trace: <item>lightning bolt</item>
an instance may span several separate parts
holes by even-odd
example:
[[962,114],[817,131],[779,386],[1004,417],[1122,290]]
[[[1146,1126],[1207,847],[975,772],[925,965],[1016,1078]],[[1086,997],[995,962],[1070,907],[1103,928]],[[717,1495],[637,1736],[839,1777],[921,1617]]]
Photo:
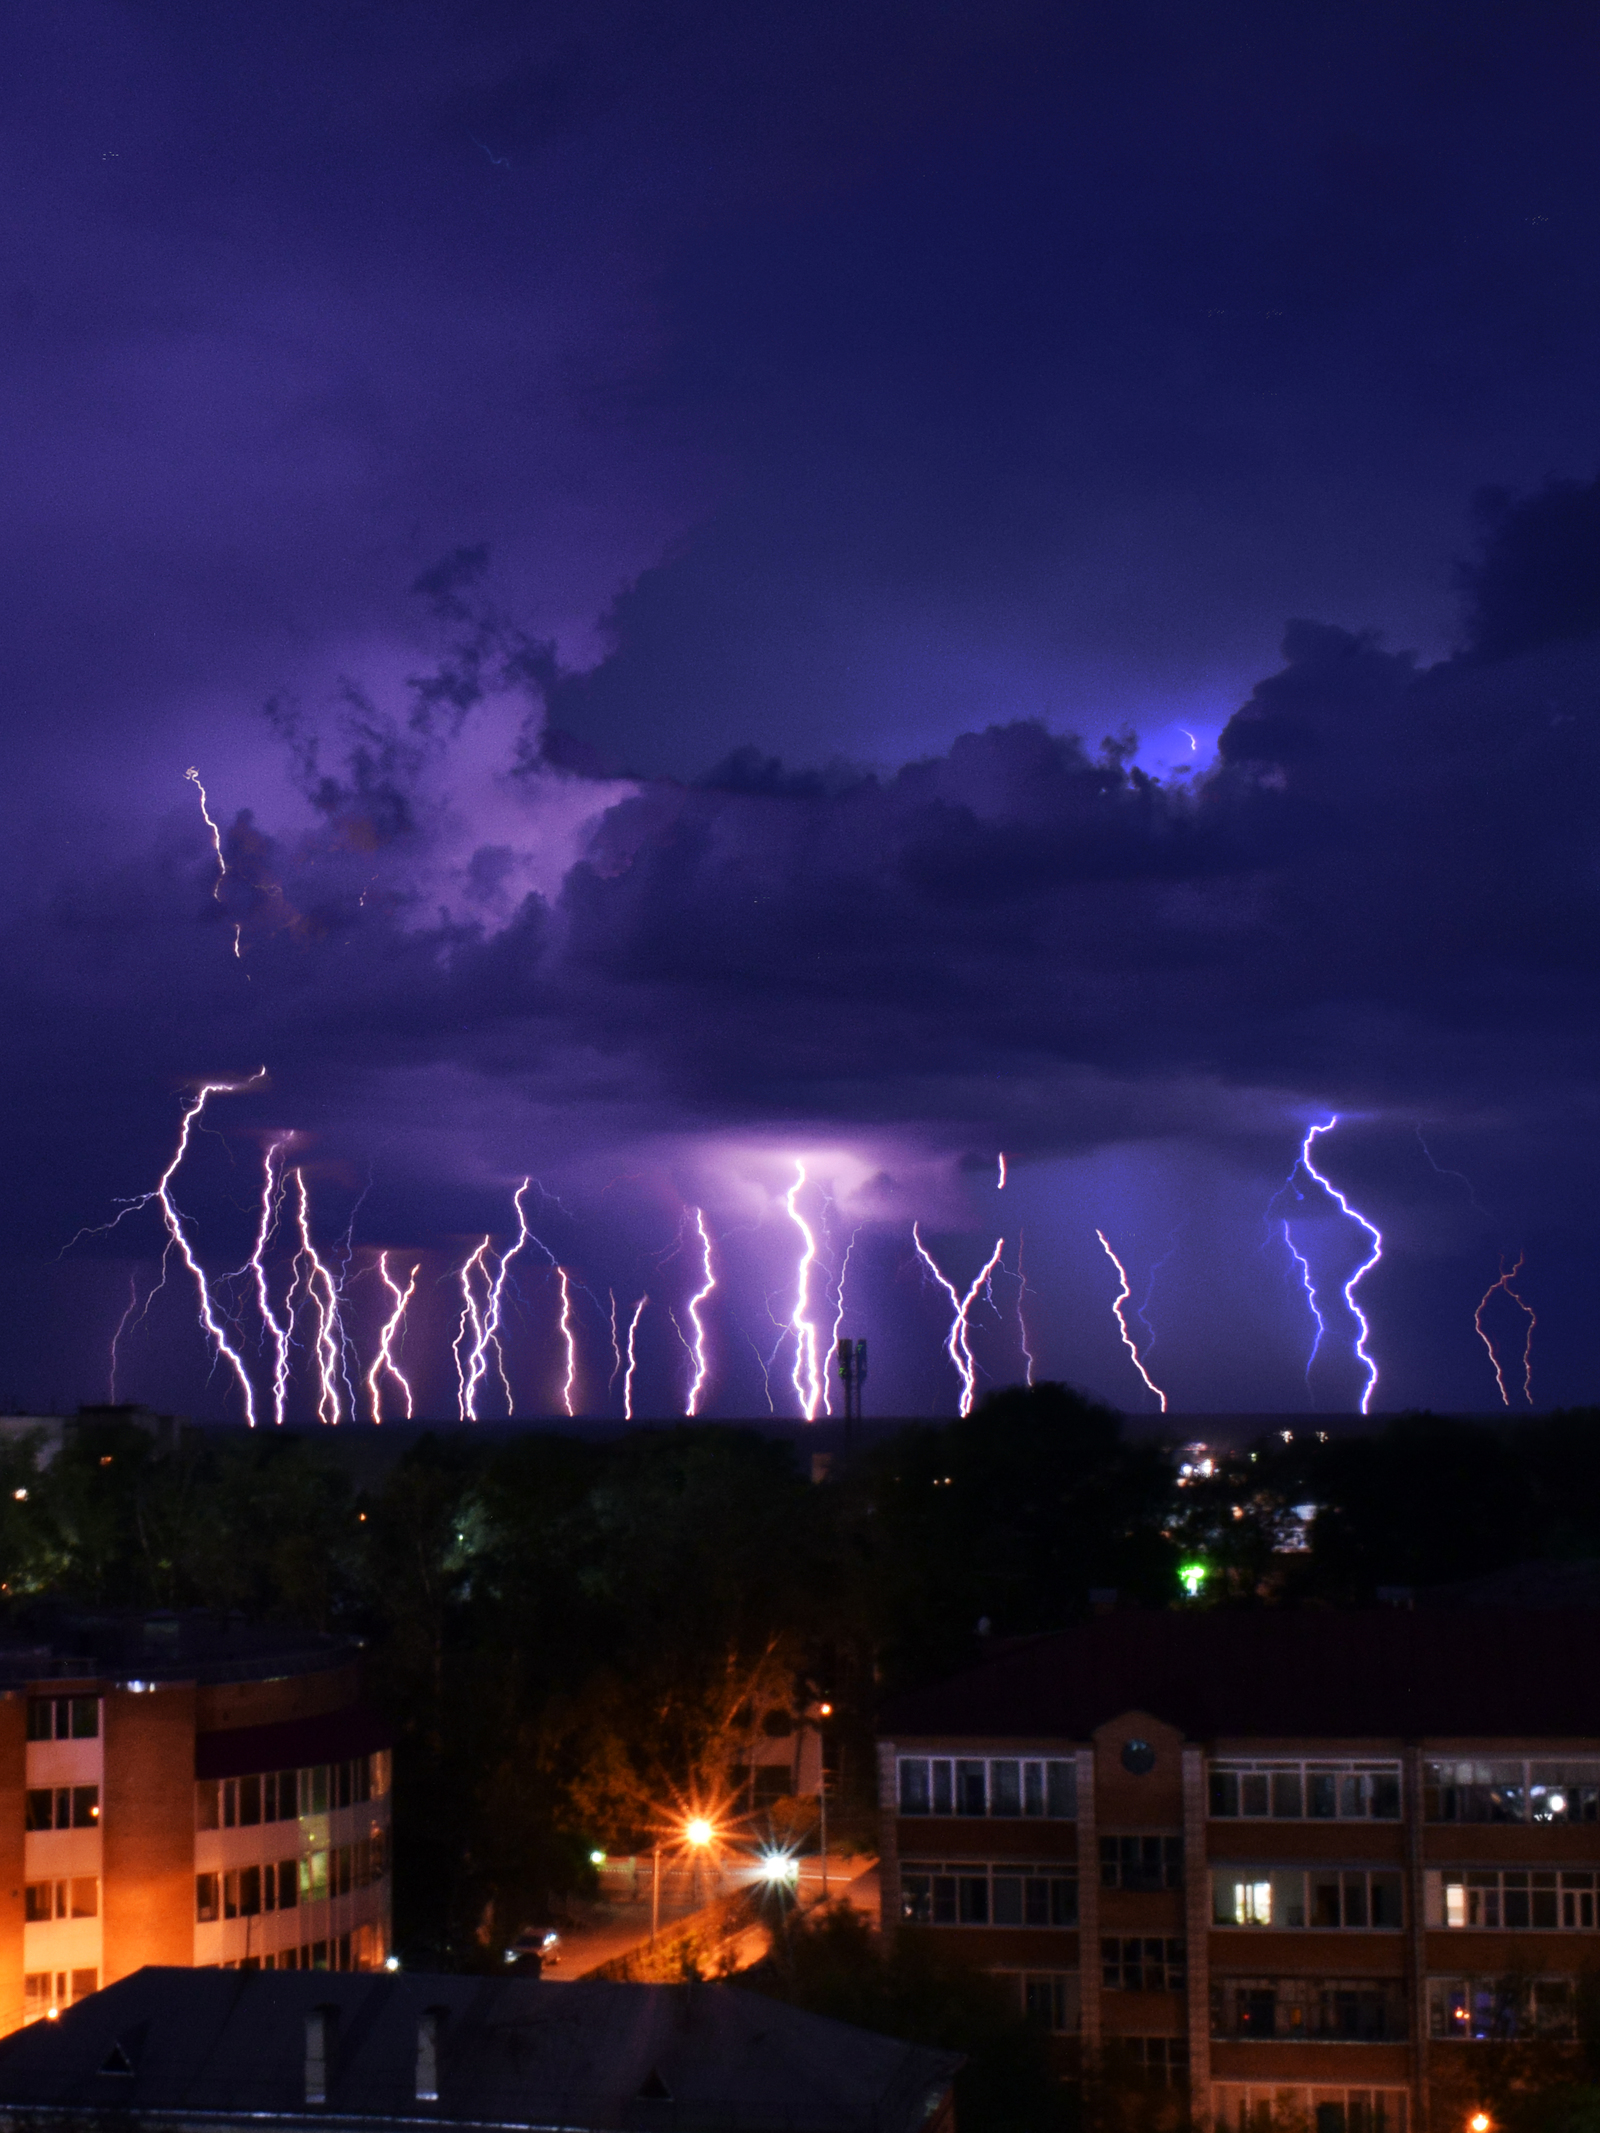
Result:
[[807,1180],[804,1162],[797,1162],[797,1176],[785,1197],[786,1211],[801,1233],[803,1248],[797,1269],[797,1297],[789,1328],[796,1342],[792,1379],[801,1415],[808,1423],[814,1420],[824,1395],[823,1373],[819,1370],[816,1330],[806,1315],[810,1304],[810,1281],[817,1254],[815,1235],[797,1207],[796,1196]]
[[[489,1280],[485,1254],[489,1240],[472,1257],[478,1261],[489,1285],[483,1315],[475,1320],[475,1342],[471,1353],[463,1397],[464,1419],[477,1420],[476,1399],[478,1388],[487,1372],[489,1355],[493,1352],[507,1406],[508,1417],[514,1414],[514,1398],[505,1367],[503,1348],[498,1336],[502,1314],[505,1283],[509,1265],[533,1238],[526,1222],[523,1200],[532,1180],[525,1177],[512,1197],[518,1224],[518,1235],[501,1256],[493,1279]],[[463,1268],[463,1289],[467,1287]]]
[[1005,1153],[1001,1152],[998,1156],[998,1173],[997,1190],[1004,1190],[1007,1180],[1007,1170]]
[[1501,1259],[1499,1279],[1488,1288],[1480,1301],[1474,1316],[1475,1329],[1487,1350],[1503,1405],[1509,1407],[1509,1397],[1495,1347],[1483,1324],[1483,1312],[1496,1292],[1503,1291],[1524,1313],[1528,1321],[1526,1332],[1523,1361],[1524,1368],[1523,1389],[1528,1406],[1533,1406],[1531,1390],[1531,1344],[1537,1321],[1532,1308],[1510,1284],[1525,1264],[1525,1253],[1520,1250],[1515,1264],[1508,1270]]
[[[845,1286],[849,1262],[860,1231],[859,1226],[852,1233],[840,1265],[836,1294],[836,1307],[828,1353],[836,1362],[840,1337],[846,1313]],[[831,1416],[831,1404],[828,1398],[827,1362],[824,1358],[823,1369],[823,1391],[825,1412]]]
[[1340,1122],[1335,1114],[1321,1124],[1309,1126],[1300,1151],[1299,1163],[1339,1206],[1342,1212],[1366,1232],[1372,1243],[1371,1253],[1342,1286],[1345,1300],[1360,1329],[1354,1348],[1355,1355],[1367,1371],[1367,1381],[1358,1407],[1363,1415],[1369,1412],[1371,1398],[1379,1379],[1378,1367],[1365,1346],[1371,1331],[1368,1320],[1355,1300],[1354,1291],[1363,1278],[1380,1262],[1382,1255],[1382,1237],[1378,1229],[1347,1200],[1315,1166],[1311,1158],[1312,1145],[1319,1136],[1332,1130]]
[[335,1426],[344,1418],[339,1386],[343,1371],[344,1338],[339,1305],[339,1289],[331,1271],[316,1252],[310,1229],[309,1197],[302,1169],[296,1168],[297,1222],[300,1243],[297,1264],[304,1263],[306,1289],[318,1317],[313,1349],[319,1391],[317,1407],[318,1419],[326,1426]]
[[692,1210],[702,1249],[704,1286],[687,1302],[687,1314],[694,1329],[694,1339],[691,1351],[695,1364],[695,1374],[688,1393],[685,1413],[690,1419],[697,1415],[699,1401],[709,1374],[704,1328],[700,1315],[700,1307],[715,1290],[716,1280],[712,1260],[711,1242],[702,1210],[697,1207]]
[[227,1360],[242,1393],[248,1426],[256,1427],[256,1411],[253,1390],[242,1358],[230,1342],[215,1307],[207,1277],[192,1248],[180,1214],[171,1196],[171,1184],[188,1150],[190,1135],[211,1096],[239,1093],[263,1083],[267,1072],[264,1066],[245,1082],[202,1083],[183,1114],[175,1153],[153,1191],[134,1205],[148,1205],[152,1199],[159,1204],[171,1247],[176,1249],[196,1284],[201,1322],[217,1360]]
[[111,1340],[108,1392],[109,1403],[113,1406],[117,1405],[116,1388],[119,1343],[123,1334],[138,1308],[137,1273],[131,1271],[129,1281],[129,1300]]
[[395,1359],[394,1346],[416,1287],[419,1265],[413,1265],[404,1290],[391,1276],[388,1266],[388,1251],[381,1251],[377,1263],[380,1276],[390,1293],[394,1307],[380,1334],[379,1348],[366,1377],[373,1423],[382,1423],[380,1374],[386,1370],[400,1388],[408,1421],[413,1415],[413,1391]]
[[962,1382],[958,1411],[963,1418],[970,1414],[974,1403],[977,1368],[968,1339],[970,1310],[980,1293],[985,1290],[1003,1251],[1004,1238],[998,1239],[992,1254],[963,1298],[944,1274],[921,1241],[918,1225],[914,1221],[913,1236],[916,1251],[952,1303],[954,1314],[944,1347]]
[[562,1396],[565,1410],[569,1417],[575,1414],[574,1397],[577,1369],[576,1337],[571,1315],[571,1291],[568,1270],[559,1264],[556,1269],[560,1291],[559,1327],[565,1344],[567,1366]]
[[1019,1228],[1019,1240],[1016,1277],[1018,1284],[1016,1308],[1021,1350],[1024,1356],[1026,1369],[1025,1382],[1031,1388],[1034,1383],[1035,1359],[1029,1345],[1029,1339],[1024,1312],[1024,1300],[1028,1290],[1023,1265],[1023,1234]]
[[1312,1349],[1308,1357],[1305,1374],[1309,1390],[1310,1372],[1320,1348],[1326,1329],[1312,1280],[1309,1262],[1294,1246],[1287,1218],[1282,1221],[1282,1234],[1285,1245],[1300,1270],[1303,1285],[1316,1328]]
[[626,1352],[626,1372],[624,1378],[624,1418],[631,1421],[633,1417],[633,1384],[636,1367],[636,1353],[635,1342],[638,1326],[649,1300],[647,1293],[638,1299],[628,1328]]
[[[195,766],[190,766],[184,775],[195,784],[203,819],[210,833],[217,862],[218,871],[213,890],[214,901],[221,902],[222,883],[228,872],[223,850],[219,827],[210,815],[206,791]],[[236,959],[242,959],[241,942],[241,926],[235,923],[233,950]]]
[[1095,1233],[1119,1277],[1120,1291],[1112,1306],[1123,1342],[1141,1379],[1157,1398],[1161,1413],[1167,1412],[1167,1395],[1150,1377],[1130,1332],[1124,1313],[1124,1307],[1131,1297],[1131,1289],[1124,1266],[1103,1233],[1097,1229]]
[[274,1423],[280,1427],[284,1424],[290,1367],[290,1350],[293,1321],[292,1310],[283,1322],[274,1314],[263,1256],[278,1223],[285,1188],[281,1171],[275,1172],[275,1163],[283,1144],[273,1141],[264,1152],[263,1181],[257,1232],[251,1255],[241,1273],[250,1272],[254,1277],[258,1308],[274,1345],[273,1381]]
[[[462,1265],[457,1277],[463,1301],[463,1308],[457,1334],[452,1344],[458,1383],[458,1418],[463,1421],[477,1419],[469,1395],[475,1391],[476,1379],[468,1379],[472,1362],[463,1359],[463,1350],[472,1361],[480,1354],[483,1343],[483,1316],[479,1308],[474,1286],[474,1275],[484,1271],[484,1263],[491,1241],[486,1234],[480,1244]],[[467,1349],[468,1327],[472,1329],[473,1345]]]

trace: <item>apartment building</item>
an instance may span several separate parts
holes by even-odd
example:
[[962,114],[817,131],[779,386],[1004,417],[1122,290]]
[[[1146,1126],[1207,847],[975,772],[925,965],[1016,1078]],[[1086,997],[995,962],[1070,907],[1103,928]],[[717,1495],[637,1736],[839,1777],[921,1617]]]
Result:
[[1600,1615],[1385,1609],[1370,1613],[1116,1612],[1060,1634],[1001,1644],[971,1672],[892,1701],[879,1723],[884,1915],[893,1931],[944,1934],[1015,1985],[1021,2007],[1057,2034],[1063,2071],[1088,2059],[1190,2090],[1199,2114],[1241,2133],[1278,2103],[1326,2133],[1454,2133],[1474,2086],[1472,2053],[1490,2039],[1571,2040],[1579,1980],[1600,1969]]
[[357,1648],[339,1639],[169,1615],[48,1617],[31,1636],[0,1643],[0,2032],[46,2017],[148,1963],[248,1969],[371,1969],[384,1963],[390,1939],[388,1731],[361,1703]]

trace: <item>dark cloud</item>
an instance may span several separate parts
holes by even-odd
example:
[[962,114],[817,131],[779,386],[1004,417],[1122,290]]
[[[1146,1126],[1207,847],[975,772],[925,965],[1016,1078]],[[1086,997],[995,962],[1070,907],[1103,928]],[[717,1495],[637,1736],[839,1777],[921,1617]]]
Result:
[[1505,490],[1488,491],[1478,499],[1477,513],[1482,531],[1482,553],[1460,576],[1468,597],[1467,640],[1472,654],[1488,661],[1509,658],[1547,645],[1573,642],[1600,635],[1600,480],[1551,482],[1538,495],[1518,501]]

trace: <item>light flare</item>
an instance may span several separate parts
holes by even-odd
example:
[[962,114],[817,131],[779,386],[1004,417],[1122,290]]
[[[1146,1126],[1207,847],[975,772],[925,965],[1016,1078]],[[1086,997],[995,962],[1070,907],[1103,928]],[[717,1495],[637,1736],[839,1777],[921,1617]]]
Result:
[[963,1298],[922,1243],[918,1224],[913,1222],[913,1241],[918,1254],[950,1300],[954,1313],[944,1347],[962,1382],[958,1411],[963,1418],[971,1413],[975,1398],[977,1366],[969,1344],[969,1322],[972,1305],[986,1288],[1003,1253],[1004,1239],[998,1239],[990,1258],[980,1270]]
[[400,1388],[407,1420],[413,1417],[413,1390],[395,1358],[394,1347],[415,1289],[420,1267],[413,1264],[404,1290],[389,1273],[387,1250],[380,1252],[377,1263],[378,1271],[393,1301],[393,1309],[381,1332],[378,1350],[366,1376],[372,1421],[380,1425],[383,1419],[379,1379],[385,1370]]
[[1483,1312],[1497,1292],[1502,1292],[1524,1312],[1527,1322],[1523,1358],[1523,1393],[1528,1406],[1533,1406],[1531,1387],[1531,1347],[1537,1320],[1533,1309],[1511,1284],[1525,1264],[1525,1252],[1519,1250],[1515,1263],[1508,1269],[1501,1259],[1499,1277],[1486,1291],[1475,1311],[1474,1326],[1487,1351],[1503,1405],[1509,1407],[1509,1397],[1501,1365],[1493,1342],[1483,1323]]
[[1103,1233],[1096,1228],[1096,1235],[1119,1277],[1120,1291],[1112,1306],[1119,1328],[1123,1344],[1129,1352],[1134,1367],[1146,1386],[1157,1397],[1161,1413],[1167,1412],[1167,1395],[1150,1376],[1127,1324],[1124,1307],[1131,1297],[1131,1289],[1124,1266]]

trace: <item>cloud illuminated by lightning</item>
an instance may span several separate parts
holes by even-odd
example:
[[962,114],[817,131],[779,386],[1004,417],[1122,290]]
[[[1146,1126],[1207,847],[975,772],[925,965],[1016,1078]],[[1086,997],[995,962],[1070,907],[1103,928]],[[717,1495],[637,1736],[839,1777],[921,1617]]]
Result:
[[1124,1307],[1132,1295],[1124,1266],[1103,1233],[1097,1229],[1095,1233],[1119,1277],[1120,1291],[1112,1306],[1119,1328],[1122,1341],[1129,1353],[1135,1369],[1149,1390],[1157,1397],[1161,1413],[1167,1412],[1167,1395],[1150,1376],[1133,1339],[1124,1314]]
[[389,1273],[387,1251],[381,1251],[377,1263],[378,1271],[393,1300],[393,1311],[381,1330],[379,1346],[366,1378],[369,1393],[371,1418],[375,1424],[382,1424],[380,1374],[386,1371],[400,1387],[408,1421],[413,1415],[413,1390],[399,1367],[394,1350],[406,1312],[416,1288],[419,1266],[413,1264],[404,1290]]
[[1475,1330],[1487,1350],[1503,1405],[1509,1406],[1509,1396],[1495,1346],[1483,1324],[1483,1313],[1495,1293],[1501,1291],[1524,1312],[1527,1322],[1523,1361],[1523,1390],[1528,1406],[1533,1406],[1531,1387],[1531,1345],[1537,1321],[1533,1309],[1510,1284],[1525,1264],[1525,1253],[1520,1251],[1514,1265],[1507,1269],[1502,1258],[1499,1278],[1485,1292],[1474,1315]]
[[699,1402],[709,1374],[705,1330],[699,1310],[717,1286],[712,1259],[712,1246],[702,1210],[697,1207],[691,1210],[702,1247],[704,1285],[689,1301],[685,1309],[695,1332],[691,1352],[695,1366],[695,1373],[687,1396],[685,1414],[692,1419],[697,1415]]
[[1350,1203],[1315,1166],[1311,1158],[1311,1150],[1316,1137],[1331,1131],[1340,1121],[1335,1113],[1321,1124],[1309,1126],[1301,1148],[1299,1160],[1302,1167],[1335,1201],[1343,1213],[1366,1232],[1372,1243],[1370,1255],[1352,1274],[1342,1287],[1345,1300],[1360,1329],[1354,1348],[1355,1355],[1367,1371],[1367,1379],[1358,1407],[1363,1416],[1369,1412],[1371,1398],[1379,1380],[1379,1370],[1366,1345],[1370,1332],[1368,1320],[1355,1299],[1354,1292],[1360,1282],[1382,1259],[1382,1236],[1376,1227]]
[[972,1305],[986,1288],[1003,1251],[1004,1239],[999,1239],[989,1259],[981,1269],[964,1297],[960,1295],[922,1243],[918,1225],[913,1223],[913,1241],[918,1254],[950,1300],[954,1313],[944,1347],[962,1382],[958,1410],[963,1418],[971,1413],[975,1398],[977,1367],[969,1343],[969,1318]]

